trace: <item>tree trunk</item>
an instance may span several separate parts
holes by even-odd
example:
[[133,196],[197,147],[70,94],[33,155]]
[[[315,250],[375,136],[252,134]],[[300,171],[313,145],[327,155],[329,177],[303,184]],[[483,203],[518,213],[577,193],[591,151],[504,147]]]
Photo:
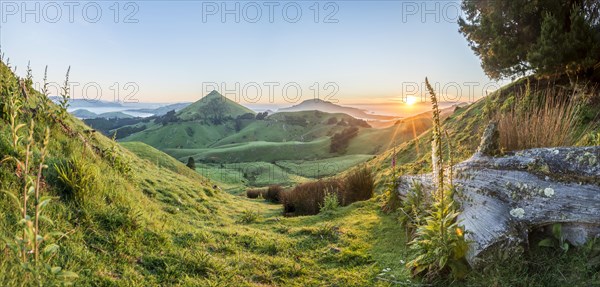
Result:
[[[528,235],[531,230],[561,222],[564,237],[573,245],[581,245],[591,238],[600,236],[600,147],[539,148],[522,151],[498,157],[489,156],[496,152],[497,144],[488,142],[498,140],[494,135],[496,126],[491,124],[486,131],[480,147],[473,157],[455,166],[454,184],[456,188],[455,200],[461,205],[460,223],[466,230],[466,239],[470,241],[467,259],[472,266],[477,266],[489,251],[496,246],[505,248],[528,242]],[[405,176],[400,178],[399,191],[401,195],[408,193],[413,181],[421,182],[426,190],[432,190],[433,186],[432,175]]]

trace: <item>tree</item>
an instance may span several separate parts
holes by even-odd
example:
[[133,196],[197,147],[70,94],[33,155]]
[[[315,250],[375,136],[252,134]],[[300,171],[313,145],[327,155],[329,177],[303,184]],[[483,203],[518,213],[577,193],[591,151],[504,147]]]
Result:
[[266,112],[260,113],[259,112],[256,116],[256,120],[263,120],[268,116],[268,112],[264,111]]
[[330,153],[340,153],[340,154],[344,153],[349,145],[350,140],[358,135],[359,129],[354,126],[346,128],[339,133],[334,134],[331,138],[330,149]]
[[226,99],[225,98],[221,96],[221,97],[212,99],[207,103],[205,111],[214,124],[221,124],[225,118],[227,113],[229,109],[226,103]]
[[554,76],[565,74],[588,77],[598,70],[600,62],[600,3],[596,0],[557,0],[535,1],[517,0],[513,1],[463,0],[462,7],[466,17],[459,19],[460,32],[467,38],[469,45],[482,62],[482,67],[487,75],[494,80],[535,72],[540,76]]
[[195,161],[193,157],[189,157],[186,166],[193,170],[195,170],[196,166],[195,165]]

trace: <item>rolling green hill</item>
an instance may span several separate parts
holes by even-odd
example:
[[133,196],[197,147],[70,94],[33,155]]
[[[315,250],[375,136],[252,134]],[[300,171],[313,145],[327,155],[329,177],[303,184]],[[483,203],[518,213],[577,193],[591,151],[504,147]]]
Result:
[[[386,252],[393,250],[399,236],[403,234],[394,219],[379,212],[374,202],[367,202],[343,208],[327,216],[283,218],[280,206],[245,199],[222,192],[215,184],[159,150],[143,143],[117,143],[96,132],[52,103],[44,96],[30,88],[27,99],[21,95],[17,80],[5,64],[0,63],[0,161],[0,209],[4,215],[0,218],[0,286],[59,286],[66,282],[79,286],[314,286],[318,285],[343,286],[388,286],[374,277],[384,268],[391,266]],[[44,163],[48,166],[40,180],[41,196],[51,196],[51,202],[44,201],[44,220],[40,222],[40,232],[48,242],[41,245],[51,254],[42,256],[44,263],[53,268],[34,276],[23,268],[21,253],[13,249],[23,229],[20,205],[15,203],[21,197],[24,173],[35,175],[42,151],[45,127],[49,129],[48,153]],[[29,127],[20,128],[16,145],[12,139],[11,117],[16,125],[33,122],[32,163],[37,167],[30,170],[18,168],[13,159],[24,160]],[[27,213],[32,213],[34,201],[30,196]],[[24,106],[15,105],[12,99],[24,99]],[[396,270],[393,274],[406,277],[406,271]],[[394,242],[382,240],[396,233]],[[64,168],[68,181],[57,172]],[[243,168],[227,165],[235,173]],[[25,260],[34,260],[27,250]],[[258,181],[271,180],[258,177]]]
[[202,119],[206,117],[214,116],[216,111],[223,113],[224,116],[236,117],[248,113],[255,114],[253,111],[223,96],[216,91],[212,91],[200,100],[194,103],[189,105],[178,112],[177,115],[181,120],[189,120]]
[[[326,159],[331,163],[347,169],[353,165],[345,165],[343,157],[355,155],[364,160],[384,151],[394,144],[410,140],[431,127],[430,112],[404,119],[395,125],[381,129],[372,128],[365,122],[341,113],[332,114],[319,111],[304,111],[276,113],[264,118],[257,118],[242,106],[228,100],[220,102],[224,107],[224,113],[220,119],[215,121],[211,116],[192,111],[204,111],[210,101],[221,101],[221,96],[215,91],[176,114],[177,119],[162,123],[153,122],[145,123],[146,129],[121,139],[125,142],[144,142],[184,162],[190,157],[210,170],[223,164],[240,163],[271,163],[289,161],[313,161]],[[351,127],[357,128],[357,135],[349,139],[348,148],[342,152],[330,152],[331,137]],[[290,184],[302,181],[307,173],[293,169],[281,177],[291,181],[278,183]],[[255,186],[265,185],[264,181],[249,180],[245,179],[244,184]],[[209,173],[209,177],[213,178],[213,173]],[[355,161],[355,165],[362,161]],[[273,168],[279,168],[276,164]]]

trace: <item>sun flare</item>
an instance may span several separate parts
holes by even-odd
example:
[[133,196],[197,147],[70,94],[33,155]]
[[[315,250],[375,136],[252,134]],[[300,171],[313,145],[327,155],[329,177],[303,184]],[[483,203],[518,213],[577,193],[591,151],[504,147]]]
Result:
[[417,98],[412,96],[407,96],[404,100],[405,104],[410,106],[411,105],[415,104],[417,102]]

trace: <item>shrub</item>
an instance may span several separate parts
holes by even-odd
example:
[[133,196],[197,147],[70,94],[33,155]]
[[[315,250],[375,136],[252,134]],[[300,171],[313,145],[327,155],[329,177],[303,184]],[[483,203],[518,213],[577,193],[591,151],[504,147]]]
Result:
[[330,153],[344,153],[349,144],[350,140],[358,135],[359,129],[354,126],[346,128],[341,132],[334,134],[331,138]]
[[320,181],[304,183],[297,186],[292,190],[284,194],[282,200],[284,207],[284,213],[288,215],[311,215],[318,214],[322,205],[324,204],[326,193],[335,193],[338,199],[342,197],[341,193],[343,189],[343,184],[339,180],[333,179],[328,180],[320,180]]
[[281,200],[281,194],[282,194],[284,190],[281,186],[277,185],[272,185],[270,186],[269,186],[265,195],[265,199],[268,201],[275,203],[279,203]]
[[259,197],[266,198],[266,196],[267,190],[263,189],[247,189],[246,192],[247,197],[250,198],[254,199]]
[[374,188],[374,178],[372,173],[367,167],[363,165],[352,172],[346,177],[345,182],[345,187],[343,191],[342,204],[344,205],[348,205],[354,202],[368,200],[373,196]]
[[194,170],[196,169],[195,161],[193,157],[189,157],[186,166],[191,169]]

